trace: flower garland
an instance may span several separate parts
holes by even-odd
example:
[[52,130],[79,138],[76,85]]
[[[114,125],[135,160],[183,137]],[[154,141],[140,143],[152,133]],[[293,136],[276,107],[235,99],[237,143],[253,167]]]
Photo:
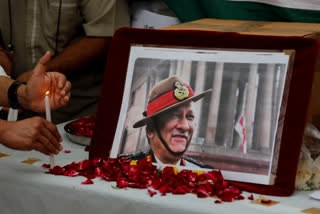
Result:
[[[199,170],[193,171],[184,169],[180,171],[175,167],[169,166],[166,167],[162,170],[157,169],[151,162],[144,159],[133,161],[127,158],[110,158],[106,160],[102,158],[96,158],[92,160],[85,160],[77,163],[73,162],[63,167],[57,166],[47,172],[54,175],[62,175],[72,177],[81,175],[88,179],[80,184],[93,184],[92,179],[99,177],[107,181],[115,181],[117,188],[132,188],[147,189],[150,196],[157,194],[156,189],[163,196],[168,193],[177,194],[181,194],[192,193],[196,195],[200,198],[211,197],[219,198],[221,200],[215,200],[215,203],[230,202],[234,200],[241,200],[245,198],[241,195],[242,191],[235,187],[230,185],[223,177],[220,171],[212,170],[214,171],[204,172]],[[50,164],[43,164],[42,166],[46,168],[50,168]]]

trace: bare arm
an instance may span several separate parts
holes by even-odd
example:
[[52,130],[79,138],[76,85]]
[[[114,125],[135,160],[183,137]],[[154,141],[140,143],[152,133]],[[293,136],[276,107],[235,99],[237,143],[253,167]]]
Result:
[[7,53],[0,47],[0,66],[2,66],[7,75],[9,75],[10,77],[12,70],[13,64]]
[[74,71],[78,70],[93,61],[96,60],[106,59],[107,52],[111,41],[111,37],[86,37],[86,36],[81,39],[77,41],[69,46],[60,54],[51,60],[48,65],[48,71],[57,71],[65,74],[69,74]]
[[[47,71],[54,71],[62,73],[66,75],[76,71],[86,66],[90,63],[101,60],[105,60],[106,58],[111,39],[111,37],[86,37],[86,36],[67,47],[64,51],[54,58],[48,63]],[[17,80],[24,81],[28,81],[31,76],[31,72],[25,72],[18,77]]]
[[[88,37],[86,36],[72,44],[66,48],[57,56],[51,60],[48,64],[47,71],[54,71],[59,72],[65,74],[69,74],[78,70],[86,66],[90,63],[95,61],[104,60],[106,59],[107,54],[111,39],[111,37]],[[28,81],[31,76],[31,72],[25,72],[16,79],[23,81]]]
[[10,79],[10,78],[2,76],[0,76],[0,95],[1,93],[0,100],[0,106],[4,106],[7,107],[9,106],[7,92],[10,85],[12,84],[14,80]]

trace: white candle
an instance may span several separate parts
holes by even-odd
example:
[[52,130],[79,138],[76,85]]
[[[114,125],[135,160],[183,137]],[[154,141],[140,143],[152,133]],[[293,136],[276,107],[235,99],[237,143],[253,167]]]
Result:
[[49,97],[47,96],[49,93],[49,91],[46,92],[45,101],[45,106],[46,118],[50,123],[51,121],[51,113],[50,106]]
[[[51,121],[51,113],[50,106],[49,97],[47,96],[49,93],[49,91],[46,92],[45,101],[45,106],[46,118],[50,123]],[[55,164],[54,160],[54,156],[52,153],[50,156],[50,168],[53,168]]]

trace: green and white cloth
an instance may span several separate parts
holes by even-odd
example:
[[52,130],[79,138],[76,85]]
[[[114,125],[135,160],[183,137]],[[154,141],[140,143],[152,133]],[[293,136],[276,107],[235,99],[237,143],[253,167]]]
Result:
[[247,1],[241,0],[169,0],[162,0],[167,4],[170,9],[174,11],[179,19],[183,22],[187,22],[205,18],[211,18],[233,20],[269,21],[295,22],[316,23],[320,23],[320,4],[319,0],[251,0]]

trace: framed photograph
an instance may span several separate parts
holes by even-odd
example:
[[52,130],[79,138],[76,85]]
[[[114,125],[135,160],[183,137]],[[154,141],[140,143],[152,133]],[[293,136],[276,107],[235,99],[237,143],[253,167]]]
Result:
[[137,45],[131,46],[120,114],[110,157],[125,156],[135,159],[149,158],[159,167],[169,165],[175,165],[179,168],[209,170],[216,169],[221,171],[225,179],[260,184],[273,184],[276,172],[284,118],[290,81],[290,70],[294,51],[278,50],[202,49],[181,47]]

